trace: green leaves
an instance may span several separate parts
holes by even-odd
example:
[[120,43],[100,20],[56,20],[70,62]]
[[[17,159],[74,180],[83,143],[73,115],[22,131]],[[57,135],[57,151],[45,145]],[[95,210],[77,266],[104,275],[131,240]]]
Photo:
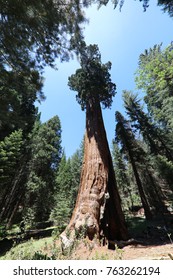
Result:
[[14,71],[6,68],[0,63],[0,124],[0,139],[4,140],[4,137],[9,135],[13,130],[23,129],[24,134],[28,134],[32,129],[36,118],[37,110],[34,105],[35,100],[43,100],[44,96],[42,92],[43,81],[39,74],[36,70]]
[[55,187],[55,177],[56,173],[61,157],[62,150],[61,147],[61,125],[58,116],[53,117],[53,118],[42,124],[38,121],[36,122],[32,133],[30,136],[30,142],[29,149],[30,147],[31,158],[29,162],[28,176],[26,184],[25,201],[24,199],[25,209],[24,217],[27,218],[30,212],[32,215],[32,220],[36,222],[41,221],[48,220],[54,199],[53,199]]
[[172,106],[173,86],[173,53],[172,44],[165,49],[161,51],[161,45],[156,45],[148,51],[146,49],[145,53],[140,56],[139,62],[139,66],[138,70],[136,74],[136,81],[138,88],[144,90],[146,94],[144,99],[147,105],[149,112],[153,115],[154,119],[160,123],[164,127],[168,129],[168,130],[173,128],[172,125],[173,114],[171,110]]
[[9,1],[2,0],[0,10],[0,20],[1,24],[0,31],[0,51],[3,55],[4,63],[8,64],[15,68],[25,68],[25,66],[32,66],[36,64],[41,67],[48,65],[53,66],[55,59],[58,57],[61,61],[69,59],[69,54],[72,49],[74,49],[74,41],[79,42],[81,38],[81,33],[80,24],[85,21],[79,1],[74,0],[65,2],[57,0],[55,1],[51,0],[41,1],[42,0],[34,1],[25,1],[13,0],[15,1],[7,0]]
[[102,64],[101,59],[101,55],[97,45],[90,45],[88,46],[84,46],[81,52],[81,68],[77,70],[75,74],[70,76],[68,84],[71,90],[77,91],[76,99],[81,106],[82,110],[86,109],[87,104],[94,103],[98,101],[102,103],[105,108],[110,108],[112,103],[112,97],[115,96],[116,85],[111,82],[111,77],[109,71],[111,68],[111,63]]

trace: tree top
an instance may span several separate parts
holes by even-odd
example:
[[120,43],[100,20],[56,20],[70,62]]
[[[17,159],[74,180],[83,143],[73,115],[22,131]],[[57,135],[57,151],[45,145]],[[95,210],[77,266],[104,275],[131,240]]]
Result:
[[76,70],[76,73],[70,76],[68,84],[71,90],[79,92],[76,96],[77,101],[81,106],[82,110],[86,109],[87,104],[98,101],[101,102],[104,108],[110,108],[112,103],[112,97],[115,96],[116,90],[116,85],[111,82],[111,76],[109,72],[111,68],[111,61],[104,64],[101,61],[101,55],[99,49],[97,45],[92,45],[86,46],[85,43],[80,53],[80,60],[81,68]]

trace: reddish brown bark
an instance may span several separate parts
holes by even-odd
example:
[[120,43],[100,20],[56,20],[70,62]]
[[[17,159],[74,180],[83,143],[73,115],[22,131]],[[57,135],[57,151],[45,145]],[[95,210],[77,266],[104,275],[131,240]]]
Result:
[[[86,113],[86,131],[85,136],[84,157],[79,190],[75,208],[70,222],[68,226],[68,230],[73,231],[79,231],[85,226],[87,236],[92,240],[96,236],[99,238],[101,234],[109,240],[121,239],[126,240],[128,236],[123,213],[121,207],[120,199],[117,188],[113,167],[112,160],[108,144],[99,102],[93,101],[87,106]],[[61,236],[63,240],[66,231]]]

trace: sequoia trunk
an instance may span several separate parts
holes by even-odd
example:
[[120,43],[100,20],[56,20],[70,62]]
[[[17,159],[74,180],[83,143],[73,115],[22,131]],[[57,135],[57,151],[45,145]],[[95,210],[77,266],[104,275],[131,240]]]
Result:
[[[88,102],[86,110],[86,131],[85,136],[84,157],[81,175],[80,186],[75,208],[70,222],[67,228],[71,231],[76,232],[80,232],[84,227],[86,235],[92,240],[96,235],[98,239],[101,235],[109,240],[126,240],[128,237],[124,216],[122,211],[120,199],[117,188],[113,167],[112,160],[108,144],[99,101],[94,100]],[[66,231],[61,235],[63,243],[64,237],[67,238]]]

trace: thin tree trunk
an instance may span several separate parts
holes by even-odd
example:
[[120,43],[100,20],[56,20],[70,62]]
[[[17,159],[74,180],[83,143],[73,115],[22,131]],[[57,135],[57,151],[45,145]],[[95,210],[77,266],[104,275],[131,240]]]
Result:
[[[11,226],[12,219],[13,219],[18,209],[16,206],[17,204],[18,206],[21,200],[21,193],[23,196],[25,191],[25,187],[27,172],[26,173],[27,168],[26,165],[27,159],[25,159],[22,164],[22,165],[19,170],[13,181],[12,188],[10,192],[7,196],[5,202],[4,200],[4,205],[2,210],[0,214],[0,222],[5,221],[7,222],[7,227]],[[10,218],[10,222],[9,224],[9,220]],[[25,156],[26,158],[28,157],[26,156]]]
[[137,170],[136,165],[134,161],[132,156],[131,156],[129,152],[129,155],[131,162],[133,170],[137,185],[138,189],[141,199],[141,200],[144,210],[146,218],[147,219],[149,220],[152,219],[152,213],[144,191],[139,175]]
[[113,167],[112,160],[107,140],[103,122],[102,114],[99,102],[91,100],[93,101],[88,104],[86,111],[86,128],[84,148],[84,157],[81,175],[79,191],[74,211],[73,212],[71,220],[66,230],[61,234],[62,242],[67,238],[67,229],[71,232],[80,232],[84,227],[86,231],[86,234],[91,241],[96,235],[98,239],[101,232],[109,240],[126,240],[128,237],[124,216],[122,211],[120,199],[117,188]]

